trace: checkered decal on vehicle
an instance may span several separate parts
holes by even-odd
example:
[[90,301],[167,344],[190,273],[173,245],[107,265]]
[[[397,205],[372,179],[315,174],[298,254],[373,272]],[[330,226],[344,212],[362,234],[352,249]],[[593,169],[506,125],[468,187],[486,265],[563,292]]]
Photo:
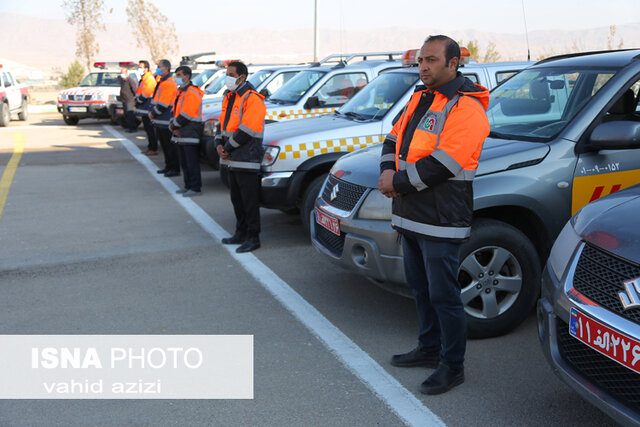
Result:
[[380,143],[384,141],[385,135],[373,135],[367,136],[349,138],[333,139],[307,143],[302,143],[298,145],[285,145],[283,150],[279,153],[279,160],[306,158],[310,158],[317,155],[333,152],[341,152],[346,151],[351,152],[375,144]]

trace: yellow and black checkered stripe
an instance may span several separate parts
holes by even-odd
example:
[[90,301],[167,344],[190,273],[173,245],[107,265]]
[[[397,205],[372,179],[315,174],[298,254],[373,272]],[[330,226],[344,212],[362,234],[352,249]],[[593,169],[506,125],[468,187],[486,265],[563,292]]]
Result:
[[368,146],[380,143],[384,141],[385,135],[373,135],[369,136],[365,136],[349,138],[332,139],[328,140],[307,143],[303,143],[296,145],[285,145],[283,150],[279,153],[279,160],[309,158],[322,154],[333,152],[341,152],[346,151],[351,152],[358,149],[364,148]]
[[319,109],[314,109],[306,110],[308,109],[292,110],[276,110],[268,111],[266,117],[267,120],[275,120],[277,121],[294,119],[305,118],[323,115],[331,113],[338,108],[317,108]]

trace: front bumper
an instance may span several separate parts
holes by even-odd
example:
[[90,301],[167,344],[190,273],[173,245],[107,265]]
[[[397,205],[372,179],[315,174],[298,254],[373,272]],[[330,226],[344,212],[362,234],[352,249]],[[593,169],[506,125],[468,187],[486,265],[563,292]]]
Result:
[[66,103],[62,104],[58,103],[57,106],[58,112],[66,116],[82,118],[110,118],[110,112],[106,103],[85,104],[81,103],[68,104]]
[[638,326],[593,303],[574,289],[572,284],[576,266],[584,245],[582,243],[561,281],[553,273],[549,262],[544,270],[542,280],[542,296],[537,305],[538,331],[543,351],[548,362],[557,376],[586,400],[620,423],[630,425],[640,425],[640,408],[637,404],[631,403],[623,396],[631,394],[640,395],[640,376],[632,371],[587,346],[569,334],[570,309],[574,308],[587,315],[627,335],[638,337]]
[[341,236],[338,236],[318,224],[314,218],[311,222],[311,240],[317,250],[341,267],[379,282],[388,282],[408,289],[406,283],[401,248],[398,243],[399,235],[391,226],[389,221],[359,219],[356,216],[359,208],[368,194],[368,190],[352,210],[348,212],[337,209],[325,202],[321,197],[316,200],[315,209],[320,211],[339,220]]

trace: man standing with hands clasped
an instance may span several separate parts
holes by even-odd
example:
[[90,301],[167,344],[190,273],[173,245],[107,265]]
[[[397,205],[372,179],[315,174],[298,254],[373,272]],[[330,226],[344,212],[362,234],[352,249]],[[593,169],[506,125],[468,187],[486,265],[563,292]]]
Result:
[[425,86],[418,87],[408,103],[402,115],[384,141],[380,164],[379,190],[386,196],[393,198],[392,225],[402,236],[405,275],[415,297],[420,327],[418,346],[410,352],[392,356],[391,365],[402,367],[421,366],[437,370],[421,384],[420,391],[426,394],[440,394],[464,382],[464,357],[466,346],[466,317],[457,279],[461,243],[470,236],[473,210],[473,193],[472,184],[484,140],[489,135],[489,124],[486,114],[490,95],[486,88],[474,84],[457,71],[460,58],[460,49],[457,43],[446,35],[430,36],[422,46],[418,58],[420,78]]
[[170,122],[169,129],[173,135],[171,140],[177,144],[179,156],[184,178],[184,188],[176,191],[184,197],[200,196],[202,183],[199,161],[199,144],[203,129],[202,116],[202,99],[204,92],[198,87],[191,84],[192,69],[186,66],[180,66],[175,71],[175,81],[178,86],[178,94],[173,109],[173,117]]
[[221,122],[221,135],[216,136],[216,143],[221,165],[226,165],[230,171],[228,175],[231,199],[236,217],[236,228],[233,236],[222,239],[222,244],[242,244],[236,249],[237,253],[249,252],[259,248],[260,218],[259,206],[260,202],[260,169],[263,156],[262,140],[266,110],[263,96],[256,92],[251,83],[246,81],[248,74],[246,64],[235,60],[227,66],[227,86],[229,90],[223,100],[220,118]]
[[156,134],[162,148],[164,155],[165,164],[164,168],[156,172],[167,177],[180,176],[180,168],[177,145],[171,142],[171,133],[168,128],[170,120],[172,116],[172,108],[177,95],[177,86],[172,76],[170,62],[165,59],[160,59],[157,64],[156,75],[160,76],[155,89],[151,104],[151,109],[148,116],[156,130]]

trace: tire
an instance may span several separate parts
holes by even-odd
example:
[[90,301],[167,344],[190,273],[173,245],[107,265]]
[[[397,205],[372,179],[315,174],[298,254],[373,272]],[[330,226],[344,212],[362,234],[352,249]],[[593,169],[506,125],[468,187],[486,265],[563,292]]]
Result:
[[313,210],[315,202],[325,180],[328,175],[325,173],[313,179],[306,189],[303,195],[302,200],[300,207],[300,213],[302,222],[304,226],[309,233],[310,229],[310,215]]
[[533,244],[522,232],[510,225],[500,221],[489,219],[478,219],[473,225],[470,239],[461,246],[460,265],[458,276],[464,306],[467,317],[467,334],[469,338],[487,338],[506,334],[520,324],[530,313],[539,296],[541,271],[539,257]]
[[2,102],[1,104],[0,102],[0,127],[5,127],[9,126],[10,120],[10,114],[9,107],[7,103]]
[[78,117],[68,116],[63,116],[63,118],[64,122],[68,125],[77,125],[79,121],[79,119]]
[[28,120],[28,103],[26,99],[23,99],[20,113],[18,113],[18,116],[19,120],[24,121]]

